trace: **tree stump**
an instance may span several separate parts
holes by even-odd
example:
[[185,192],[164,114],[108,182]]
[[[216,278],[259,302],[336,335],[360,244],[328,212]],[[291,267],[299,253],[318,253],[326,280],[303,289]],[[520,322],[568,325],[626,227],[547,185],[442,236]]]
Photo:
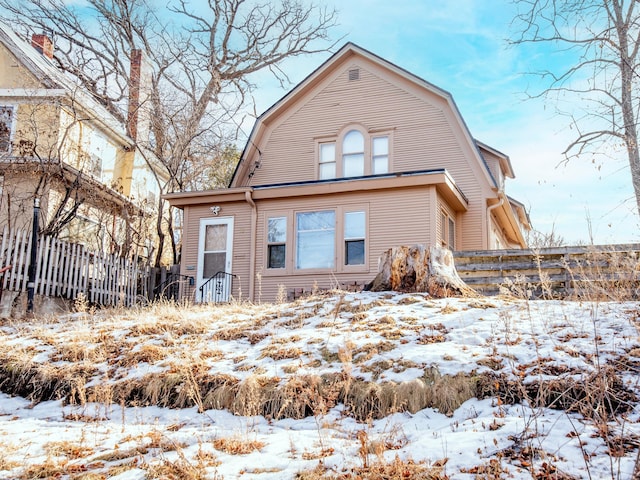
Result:
[[404,246],[392,248],[383,253],[379,260],[379,272],[372,282],[368,285],[368,290],[375,291],[426,292],[434,297],[441,298],[451,296],[480,296],[477,292],[465,284],[457,273],[451,251],[443,247],[433,246],[428,248],[423,245],[415,245],[410,247]]

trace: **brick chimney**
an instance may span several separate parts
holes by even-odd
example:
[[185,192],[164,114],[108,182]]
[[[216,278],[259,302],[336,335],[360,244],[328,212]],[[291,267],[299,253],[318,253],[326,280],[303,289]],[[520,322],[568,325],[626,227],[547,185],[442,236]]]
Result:
[[127,132],[132,139],[145,142],[149,141],[150,121],[149,105],[150,89],[152,78],[152,69],[146,56],[142,50],[138,49],[131,50],[130,68],[129,99],[127,125]]
[[31,42],[32,45],[37,51],[50,59],[53,59],[54,49],[53,43],[49,37],[45,34],[33,34]]

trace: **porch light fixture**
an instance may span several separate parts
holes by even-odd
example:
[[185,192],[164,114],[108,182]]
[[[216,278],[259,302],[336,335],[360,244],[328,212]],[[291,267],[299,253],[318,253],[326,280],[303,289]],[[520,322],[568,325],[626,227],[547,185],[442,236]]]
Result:
[[210,209],[213,215],[217,217],[221,210],[221,207],[219,206],[211,206]]

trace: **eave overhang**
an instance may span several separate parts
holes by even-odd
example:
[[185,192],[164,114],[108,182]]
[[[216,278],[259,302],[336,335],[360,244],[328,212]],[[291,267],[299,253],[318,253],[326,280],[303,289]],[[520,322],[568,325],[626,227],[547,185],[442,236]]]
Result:
[[77,179],[80,179],[80,189],[86,192],[106,204],[118,207],[112,211],[117,214],[125,210],[131,215],[144,216],[144,210],[135,204],[127,197],[110,187],[109,187],[90,175],[80,171],[75,168],[63,163],[62,168],[65,182],[73,182]]
[[522,248],[526,248],[527,244],[522,231],[521,226],[527,227],[529,225],[526,225],[519,223],[515,216],[510,199],[503,193],[499,193],[499,197],[487,200],[487,205],[490,206],[500,204],[493,212],[496,219],[508,241],[518,245]]
[[500,167],[504,175],[509,178],[514,179],[515,175],[509,156],[498,150],[480,141],[476,140],[475,139],[477,146],[491,153],[498,158],[500,163]]
[[106,206],[113,214],[120,214],[125,209],[129,215],[144,216],[144,210],[118,191],[104,184],[97,179],[63,162],[52,160],[45,162],[35,159],[31,159],[24,157],[8,157],[0,160],[0,171],[25,172],[32,175],[34,171],[53,175],[54,177],[68,185],[78,182],[78,191],[82,193],[85,198],[90,198],[89,203],[95,206],[99,204]]
[[180,208],[191,205],[206,203],[240,201],[245,200],[245,192],[251,192],[251,196],[254,201],[311,196],[323,196],[354,192],[412,188],[433,186],[455,211],[462,212],[468,210],[468,201],[447,171],[443,169],[435,170],[408,172],[360,177],[267,185],[252,187],[243,187],[195,192],[186,192],[166,194],[162,196],[173,206]]
[[254,188],[248,187],[240,187],[236,188],[219,189],[188,192],[179,192],[160,195],[161,197],[169,202],[172,207],[183,208],[187,206],[209,203],[222,203],[229,202],[244,201],[246,197],[246,192],[252,192]]

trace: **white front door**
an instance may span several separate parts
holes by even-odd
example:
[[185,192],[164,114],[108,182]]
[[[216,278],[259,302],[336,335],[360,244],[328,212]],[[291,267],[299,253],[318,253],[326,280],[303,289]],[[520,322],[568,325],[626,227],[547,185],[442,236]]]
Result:
[[197,277],[196,288],[196,302],[228,302],[231,293],[232,277],[233,217],[222,217],[201,219],[200,224]]

